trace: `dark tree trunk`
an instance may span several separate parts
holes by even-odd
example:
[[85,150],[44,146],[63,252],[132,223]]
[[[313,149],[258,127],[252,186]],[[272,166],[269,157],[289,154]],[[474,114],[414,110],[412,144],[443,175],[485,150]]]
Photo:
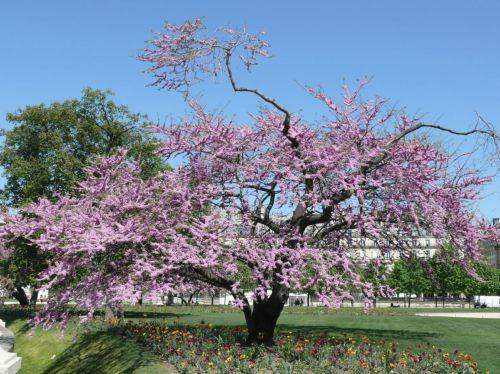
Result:
[[174,301],[174,295],[172,293],[168,293],[167,298],[167,305],[173,305]]
[[249,307],[244,308],[245,317],[248,330],[247,344],[262,343],[268,346],[274,345],[274,335],[276,324],[285,304],[288,299],[289,291],[286,287],[279,285],[274,287],[271,295],[265,300],[255,301],[252,312]]
[[21,286],[16,286],[16,290],[12,293],[12,295],[19,303],[21,307],[29,307],[29,301],[26,294],[24,290]]
[[124,320],[124,311],[122,306],[121,305],[115,306],[111,306],[107,305],[105,308],[105,319],[107,320],[120,319]]
[[190,294],[188,300],[186,300],[183,296],[183,295],[180,296],[181,300],[181,304],[186,305],[190,305],[192,302],[194,295],[195,294]]
[[35,308],[38,298],[38,290],[33,289],[29,302],[29,307],[31,308]]
[[116,318],[116,314],[114,309],[112,307],[108,306],[106,306],[105,309],[105,318],[106,320],[110,320]]

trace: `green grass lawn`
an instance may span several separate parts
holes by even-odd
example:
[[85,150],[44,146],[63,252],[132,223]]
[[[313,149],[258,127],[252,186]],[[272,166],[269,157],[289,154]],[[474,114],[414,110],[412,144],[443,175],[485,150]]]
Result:
[[[472,355],[482,368],[490,368],[493,374],[500,369],[500,319],[475,319],[413,316],[419,309],[378,309],[366,316],[360,309],[345,308],[337,311],[320,308],[299,307],[286,309],[279,321],[279,329],[291,331],[302,334],[328,333],[334,335],[365,335],[372,339],[396,340],[403,346],[413,346],[427,341],[448,351],[458,350]],[[96,328],[86,332],[75,321],[70,325],[65,336],[61,337],[58,330],[36,331],[35,336],[30,336],[25,317],[18,313],[4,310],[0,312],[0,318],[7,322],[7,326],[16,334],[15,350],[23,359],[22,373],[158,373],[166,371],[165,365],[134,342],[124,340],[111,332]],[[215,325],[243,325],[244,321],[242,313],[228,307],[180,306],[162,307],[145,306],[130,308],[126,314],[126,318],[136,320],[159,320],[169,324],[175,323],[184,324],[205,322]],[[443,310],[446,311],[475,311],[467,309]]]
[[95,328],[90,331],[85,331],[74,322],[69,325],[66,333],[62,336],[59,330],[55,329],[44,331],[39,329],[32,335],[25,316],[21,313],[1,310],[0,318],[5,321],[8,328],[15,333],[15,343],[14,350],[22,359],[22,367],[20,373],[32,374],[45,373],[150,373],[165,373],[165,365],[154,356],[132,341],[127,341],[108,331],[101,331]]

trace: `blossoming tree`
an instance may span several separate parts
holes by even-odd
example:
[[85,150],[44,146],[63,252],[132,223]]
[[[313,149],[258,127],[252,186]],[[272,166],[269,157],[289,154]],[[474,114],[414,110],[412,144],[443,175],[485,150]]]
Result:
[[[148,64],[156,86],[185,93],[194,115],[173,126],[153,128],[161,137],[161,152],[167,160],[179,159],[179,167],[146,180],[141,178],[139,167],[127,161],[123,153],[101,160],[88,169],[88,179],[80,185],[77,197],[61,197],[55,204],[43,199],[16,215],[6,215],[0,232],[4,253],[8,254],[9,242],[23,236],[51,255],[50,265],[42,279],[54,295],[34,321],[46,325],[67,317],[72,300],[91,317],[96,309],[138,299],[145,289],[149,294],[220,289],[231,293],[246,319],[249,343],[260,339],[271,345],[276,323],[292,289],[311,289],[326,306],[338,306],[355,293],[363,295],[368,308],[375,295],[389,294],[390,290],[381,283],[368,281],[359,275],[367,262],[351,245],[351,233],[378,241],[381,261],[385,253],[397,250],[401,256],[412,256],[411,237],[423,232],[452,243],[457,260],[467,269],[480,258],[479,241],[495,234],[484,221],[477,219],[468,207],[488,179],[460,163],[461,159],[418,135],[418,130],[426,128],[458,135],[479,135],[497,142],[497,136],[487,122],[481,121],[470,131],[460,132],[411,117],[404,112],[387,109],[383,99],[362,100],[359,88],[353,91],[344,88],[343,102],[336,102],[321,91],[309,89],[311,95],[322,102],[330,113],[320,124],[311,124],[259,90],[239,86],[233,72],[233,60],[239,58],[249,70],[257,64],[258,58],[268,56],[268,45],[261,34],[255,35],[244,30],[222,29],[208,37],[201,20],[177,25],[168,24],[138,58]],[[208,76],[226,76],[234,91],[251,93],[268,106],[252,116],[251,124],[237,124],[218,115],[209,114],[189,98],[190,87]],[[241,272],[250,275],[251,290],[243,289]]]

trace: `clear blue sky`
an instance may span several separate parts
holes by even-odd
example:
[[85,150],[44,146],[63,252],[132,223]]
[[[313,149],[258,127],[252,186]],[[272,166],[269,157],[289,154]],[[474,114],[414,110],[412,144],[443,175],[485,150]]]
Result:
[[[26,105],[77,97],[85,86],[114,90],[118,101],[164,122],[186,113],[179,95],[146,87],[149,78],[140,72],[145,67],[132,58],[151,35],[151,31],[160,29],[165,19],[176,23],[192,17],[205,17],[209,26],[247,24],[251,30],[266,29],[276,57],[258,69],[251,79],[244,77],[243,82],[258,86],[279,99],[292,110],[301,111],[311,119],[315,119],[318,105],[303,92],[296,82],[313,85],[321,84],[328,92],[336,93],[344,78],[349,82],[364,76],[374,77],[369,91],[390,98],[397,104],[404,106],[412,113],[423,113],[430,120],[440,119],[440,123],[458,129],[466,129],[474,120],[474,111],[478,111],[500,128],[500,1],[443,0],[439,1],[270,1],[231,1],[73,0],[29,1],[2,1],[0,16],[0,125],[5,128],[5,114]],[[255,102],[252,98],[233,97],[225,85],[205,90],[204,101],[214,107],[223,108],[238,116],[255,109]],[[500,185],[498,180],[485,191],[485,199],[480,205],[481,212],[488,217],[500,216]]]

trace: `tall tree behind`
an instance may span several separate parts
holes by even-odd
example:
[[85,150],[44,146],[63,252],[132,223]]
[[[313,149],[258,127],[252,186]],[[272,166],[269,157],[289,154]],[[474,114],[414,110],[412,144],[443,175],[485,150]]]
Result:
[[389,284],[400,293],[404,293],[408,295],[408,306],[411,307],[411,295],[414,294],[418,295],[428,293],[431,288],[431,281],[428,275],[422,265],[422,259],[414,257],[415,258],[404,259],[400,259],[395,262],[392,271],[389,276]]
[[[6,182],[1,194],[2,204],[9,208],[19,208],[44,196],[55,201],[59,195],[71,194],[74,187],[84,176],[84,170],[96,155],[111,154],[119,148],[126,148],[130,157],[139,161],[143,169],[144,178],[154,174],[164,167],[163,161],[155,155],[156,141],[144,131],[147,118],[143,115],[131,112],[126,106],[116,104],[111,97],[113,92],[84,88],[81,99],[74,99],[53,103],[47,106],[43,104],[26,107],[14,113],[7,114],[7,120],[13,128],[1,131],[4,141],[0,148],[0,162]],[[16,241],[14,253],[7,259],[2,259],[0,263],[0,272],[9,279],[13,295],[24,307],[30,303],[22,287],[30,286],[33,290],[31,304],[35,305],[37,298],[37,275],[45,266],[47,259],[40,255],[36,247],[26,245],[20,241]]]

